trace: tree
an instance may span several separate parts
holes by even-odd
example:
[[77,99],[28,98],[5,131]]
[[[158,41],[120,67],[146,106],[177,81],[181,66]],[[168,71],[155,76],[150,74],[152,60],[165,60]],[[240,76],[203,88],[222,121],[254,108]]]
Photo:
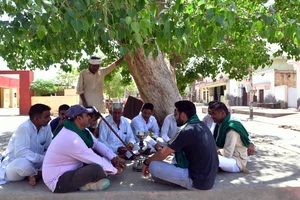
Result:
[[70,70],[72,71],[66,72],[60,69],[57,73],[57,76],[55,77],[56,85],[57,85],[63,88],[70,88],[75,85],[76,85],[79,75],[79,72],[75,69]]
[[56,86],[54,82],[55,81],[50,80],[46,80],[38,79],[30,84],[30,90],[33,90],[36,96],[45,96],[53,94],[56,92],[61,90],[61,88]]
[[284,52],[298,60],[300,55],[299,42],[300,42],[299,1],[293,0],[276,0],[274,4],[266,4],[268,0],[246,0],[242,1],[224,0],[201,1],[197,0],[131,0],[117,1],[105,0],[101,1],[95,0],[51,0],[45,1],[39,0],[5,1],[0,4],[0,14],[7,14],[11,20],[0,20],[0,34],[4,37],[0,38],[0,55],[8,62],[11,69],[39,68],[46,69],[52,64],[60,63],[62,69],[67,71],[71,69],[68,60],[80,61],[83,50],[90,56],[98,47],[108,57],[107,62],[111,62],[121,55],[125,55],[127,66],[137,86],[144,101],[155,104],[156,116],[160,122],[166,114],[172,112],[174,102],[180,99],[180,95],[176,85],[176,76],[180,87],[201,75],[214,77],[221,71],[229,74],[231,78],[241,79],[246,75],[249,66],[256,70],[259,66],[266,66],[271,64],[268,43],[277,43],[281,48],[273,53],[276,57]]
[[109,97],[110,98],[112,98],[123,97],[124,95],[125,88],[129,88],[128,87],[132,89],[135,88],[134,82],[130,81],[132,82],[130,84],[126,84],[122,83],[122,75],[118,72],[119,73],[115,73],[111,78],[108,78],[105,80],[104,91]]

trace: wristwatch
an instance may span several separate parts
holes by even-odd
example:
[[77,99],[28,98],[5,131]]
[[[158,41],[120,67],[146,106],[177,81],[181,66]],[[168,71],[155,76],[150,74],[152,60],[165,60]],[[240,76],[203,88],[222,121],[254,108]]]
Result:
[[149,166],[149,164],[147,164],[148,159],[145,159],[143,162],[143,163],[145,166]]

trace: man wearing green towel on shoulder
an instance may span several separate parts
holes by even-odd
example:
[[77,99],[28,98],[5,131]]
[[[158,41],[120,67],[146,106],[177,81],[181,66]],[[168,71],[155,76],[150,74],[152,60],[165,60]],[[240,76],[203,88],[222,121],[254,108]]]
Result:
[[216,102],[209,106],[211,113],[210,115],[216,124],[213,135],[215,139],[218,150],[219,158],[219,167],[223,170],[227,172],[248,172],[248,169],[246,167],[248,157],[247,153],[247,149],[250,143],[248,132],[240,122],[232,119],[225,104],[221,102]]
[[[143,171],[143,175],[147,176],[150,172],[152,177],[155,181],[173,183],[181,186],[190,190],[208,190],[212,188],[214,184],[219,165],[217,151],[214,139],[208,127],[201,121],[199,119],[196,113],[196,107],[192,102],[184,100],[175,103],[174,117],[175,117],[179,129],[175,136],[168,143],[163,149],[157,152],[151,157],[144,161]],[[163,161],[166,157],[175,152],[176,166]]]

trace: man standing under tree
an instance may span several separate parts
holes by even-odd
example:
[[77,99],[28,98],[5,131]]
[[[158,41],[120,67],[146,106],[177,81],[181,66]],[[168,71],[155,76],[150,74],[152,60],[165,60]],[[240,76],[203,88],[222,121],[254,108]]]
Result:
[[123,59],[123,57],[122,57],[115,62],[104,68],[100,68],[101,59],[99,57],[93,56],[90,58],[88,70],[87,68],[81,71],[78,82],[77,87],[77,92],[80,96],[80,104],[84,106],[84,107],[91,106],[95,106],[100,112],[105,113],[105,104],[103,94],[103,90],[104,80],[105,76],[118,66]]

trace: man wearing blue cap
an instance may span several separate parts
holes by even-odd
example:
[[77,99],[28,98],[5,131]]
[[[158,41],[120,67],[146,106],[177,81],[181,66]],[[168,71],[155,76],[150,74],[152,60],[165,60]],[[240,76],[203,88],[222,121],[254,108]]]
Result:
[[43,179],[48,188],[55,193],[62,193],[71,192],[79,189],[83,191],[92,190],[104,190],[110,185],[110,181],[106,178],[108,174],[120,174],[125,166],[125,161],[118,157],[105,146],[92,136],[86,129],[89,125],[90,116],[88,114],[95,111],[91,108],[86,108],[81,105],[75,105],[70,107],[66,113],[67,121],[54,132],[54,137],[45,156],[43,167]]

